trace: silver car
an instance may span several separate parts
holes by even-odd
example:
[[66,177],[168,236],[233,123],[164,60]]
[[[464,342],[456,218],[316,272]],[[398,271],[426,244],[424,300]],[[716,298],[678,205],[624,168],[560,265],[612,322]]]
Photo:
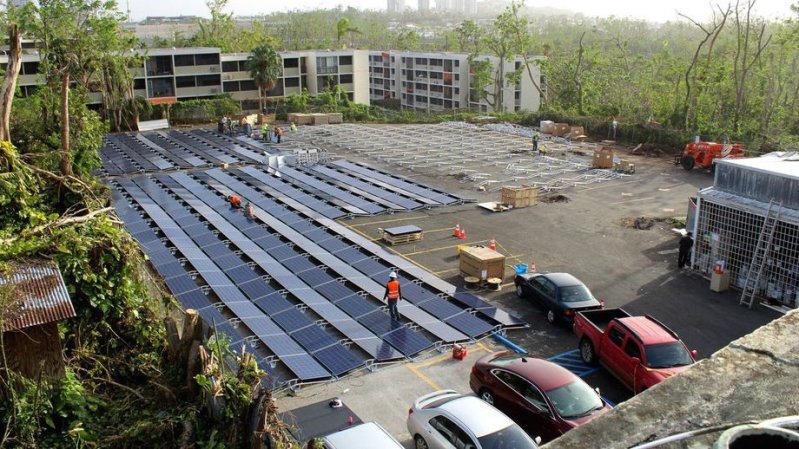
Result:
[[367,422],[329,435],[323,438],[324,448],[327,449],[404,449],[402,445],[381,426],[375,422]]
[[409,411],[407,427],[417,449],[537,449],[537,444],[516,424],[504,414],[492,406],[474,396],[464,396],[452,390],[441,390],[418,398]]

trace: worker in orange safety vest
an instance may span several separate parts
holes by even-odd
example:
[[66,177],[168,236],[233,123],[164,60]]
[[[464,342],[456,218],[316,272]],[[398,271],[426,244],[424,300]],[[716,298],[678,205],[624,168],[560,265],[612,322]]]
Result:
[[386,286],[386,291],[383,299],[386,300],[388,305],[390,315],[392,320],[399,321],[400,317],[397,306],[399,301],[401,298],[401,290],[399,281],[398,281],[396,272],[392,271],[389,276],[389,280]]

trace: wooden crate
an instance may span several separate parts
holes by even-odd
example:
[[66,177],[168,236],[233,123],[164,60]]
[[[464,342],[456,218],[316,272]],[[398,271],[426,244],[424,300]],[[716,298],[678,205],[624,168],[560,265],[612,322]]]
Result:
[[381,238],[386,242],[392,245],[404,244],[423,240],[423,233],[421,232],[398,235],[393,235],[383,232]]
[[529,206],[537,202],[537,188],[530,186],[523,186],[519,187],[511,186],[503,186],[501,190],[501,204],[514,208],[520,208]]
[[459,267],[462,274],[466,276],[473,276],[484,280],[490,278],[497,278],[504,279],[505,261],[505,256],[498,252],[485,247],[470,247],[461,248],[459,255]]

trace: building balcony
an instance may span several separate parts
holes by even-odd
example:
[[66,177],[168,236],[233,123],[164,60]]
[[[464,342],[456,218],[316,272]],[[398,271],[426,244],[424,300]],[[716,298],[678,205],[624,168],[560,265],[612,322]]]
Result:
[[177,66],[174,70],[174,74],[178,76],[185,75],[215,74],[220,72],[220,65],[198,65],[196,66]]
[[184,97],[207,96],[212,96],[220,94],[222,90],[221,86],[199,86],[195,87],[176,88],[176,96],[179,98]]

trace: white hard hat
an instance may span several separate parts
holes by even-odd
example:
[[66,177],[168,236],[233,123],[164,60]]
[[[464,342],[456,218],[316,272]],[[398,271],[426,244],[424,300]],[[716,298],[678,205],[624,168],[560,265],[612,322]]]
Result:
[[397,278],[397,273],[393,271],[392,271],[389,276],[390,278],[395,279]]

